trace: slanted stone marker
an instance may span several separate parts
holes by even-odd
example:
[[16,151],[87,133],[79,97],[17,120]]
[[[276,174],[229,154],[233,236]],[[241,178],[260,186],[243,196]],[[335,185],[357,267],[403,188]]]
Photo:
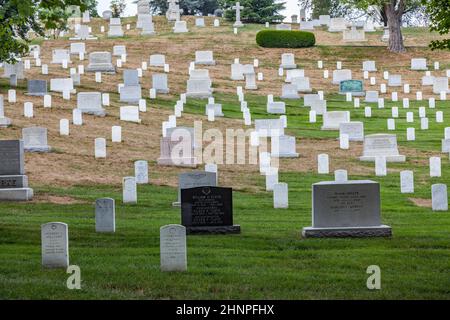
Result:
[[330,112],[325,112],[323,115],[323,125],[320,130],[339,130],[341,122],[342,123],[346,123],[350,122],[350,112],[348,111],[328,111]]
[[115,68],[112,63],[111,53],[109,52],[93,52],[89,54],[89,63],[86,69],[87,72],[98,72],[111,73],[115,73]]
[[375,134],[371,135],[367,135],[364,140],[364,147],[363,156],[359,158],[362,161],[369,161],[374,162],[377,156],[382,156],[386,157],[386,162],[405,162],[405,156],[399,154],[396,135],[388,134]]
[[102,94],[99,92],[79,92],[77,95],[77,109],[82,113],[91,114],[104,117],[106,114],[105,110],[102,106]]
[[24,143],[24,150],[27,152],[50,152],[52,147],[48,146],[47,137],[47,128],[39,127],[31,127],[27,128],[22,128],[22,135]]

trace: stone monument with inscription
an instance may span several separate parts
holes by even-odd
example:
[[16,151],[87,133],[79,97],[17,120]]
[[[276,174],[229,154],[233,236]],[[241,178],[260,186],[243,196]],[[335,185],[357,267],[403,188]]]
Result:
[[213,172],[199,171],[194,171],[192,172],[188,172],[179,174],[178,201],[171,204],[174,206],[181,206],[181,190],[190,188],[208,186],[217,186],[217,174]]
[[312,184],[312,226],[303,228],[302,235],[306,238],[337,237],[390,237],[392,234],[391,227],[381,223],[381,210],[380,187],[379,183],[369,180],[345,181],[344,182],[328,181]]
[[365,93],[363,87],[363,82],[360,80],[343,80],[345,81],[340,81],[339,86],[339,93],[342,94],[351,93],[352,96],[364,96]]
[[28,187],[28,178],[25,174],[24,165],[24,144],[22,140],[0,140],[0,200],[25,201],[31,200],[33,196],[33,189]]
[[182,272],[187,271],[187,260],[186,237],[186,228],[181,225],[170,224],[172,225],[167,225],[160,228],[160,265],[161,271],[166,272]]
[[95,205],[95,224],[96,232],[115,232],[115,203],[114,199],[108,198],[101,198],[96,200]]
[[233,212],[232,189],[230,188],[204,186],[195,188],[181,189],[181,213],[182,223],[186,228],[187,234],[235,234],[240,233],[240,225],[233,225]]
[[22,129],[22,135],[24,143],[24,150],[27,152],[51,152],[51,148],[48,144],[47,139],[47,128],[41,127],[29,127]]
[[194,152],[194,133],[192,128],[177,127],[172,129],[170,133],[168,132],[166,137],[161,138],[160,146],[161,154],[157,161],[158,165],[169,166],[192,167],[197,167],[197,163]]
[[66,268],[69,266],[68,229],[68,225],[64,223],[58,222],[52,222],[41,225],[41,237],[42,259],[42,266],[46,268]]
[[93,52],[89,54],[89,63],[86,69],[87,72],[98,72],[111,73],[115,73],[115,68],[112,63],[112,59],[111,54],[110,52]]
[[405,162],[405,156],[399,154],[397,143],[397,138],[395,134],[374,134],[365,136],[364,143],[363,156],[359,157],[361,161],[369,161],[374,162],[376,157],[386,157],[386,162]]

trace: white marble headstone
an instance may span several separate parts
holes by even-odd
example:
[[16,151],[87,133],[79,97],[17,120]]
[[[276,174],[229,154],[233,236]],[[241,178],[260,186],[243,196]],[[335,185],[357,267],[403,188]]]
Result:
[[187,271],[187,260],[186,237],[186,228],[181,225],[167,225],[160,228],[160,263],[161,271],[166,272],[181,271],[179,272]]
[[41,237],[42,259],[42,266],[46,268],[67,268],[69,265],[68,225],[64,223],[58,222],[52,222],[41,225]]

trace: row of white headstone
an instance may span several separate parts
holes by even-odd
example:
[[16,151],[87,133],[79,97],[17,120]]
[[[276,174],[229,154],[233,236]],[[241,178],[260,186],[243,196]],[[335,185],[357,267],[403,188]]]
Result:
[[[41,248],[42,266],[45,268],[69,268],[69,232],[67,224],[60,222],[50,222],[45,224],[41,225]],[[187,271],[186,236],[186,230],[184,226],[178,225],[167,225],[160,228],[160,263],[161,271],[167,272],[176,271]],[[115,232],[115,204],[114,199],[108,198],[96,199],[95,210],[95,226],[96,232]]]

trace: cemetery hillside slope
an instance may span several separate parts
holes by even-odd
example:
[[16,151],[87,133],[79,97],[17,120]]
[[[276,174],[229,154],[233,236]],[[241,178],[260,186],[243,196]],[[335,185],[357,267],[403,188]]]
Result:
[[[445,128],[450,126],[450,93],[443,99],[433,92],[433,86],[421,84],[426,71],[411,70],[411,58],[425,58],[432,76],[450,77],[450,52],[428,49],[429,41],[443,38],[425,28],[403,28],[407,52],[400,54],[390,53],[381,39],[383,30],[367,33],[365,42],[344,42],[340,32],[332,33],[321,27],[314,29],[315,45],[307,48],[264,48],[257,45],[255,38],[265,25],[248,24],[233,32],[233,23],[220,18],[220,27],[213,27],[213,17],[205,17],[205,27],[195,27],[195,16],[182,16],[190,32],[176,34],[165,17],[157,16],[153,19],[156,34],[145,36],[136,28],[136,17],[122,18],[123,37],[107,38],[108,22],[100,18],[90,18],[91,35],[97,40],[72,41],[73,32],[60,38],[34,39],[33,44],[39,44],[42,64],[48,64],[48,74],[44,75],[32,56],[22,59],[31,61],[31,68],[24,71],[27,79],[47,80],[49,88],[51,79],[69,77],[70,68],[88,68],[90,52],[113,52],[113,46],[126,45],[126,60],[117,68],[118,55],[111,58],[117,73],[102,73],[100,83],[93,72],[82,73],[76,91],[109,93],[109,105],[102,106],[107,116],[82,115],[83,125],[73,125],[73,111],[77,106],[77,95],[72,93],[67,101],[61,92],[52,92],[51,108],[44,108],[44,97],[27,95],[27,81],[18,78],[16,103],[8,102],[11,79],[0,78],[0,93],[4,99],[4,114],[13,121],[11,126],[0,128],[0,140],[22,139],[22,129],[34,126],[45,127],[51,152],[25,152],[25,173],[35,196],[28,202],[0,201],[0,298],[7,299],[450,299],[450,211],[433,211],[431,186],[437,184],[450,185],[450,153],[441,151]],[[210,121],[205,110],[206,100],[188,98],[175,125],[179,127],[201,126],[202,133],[214,128],[223,136],[224,163],[230,153],[246,158],[245,164],[218,164],[218,186],[233,188],[233,224],[240,225],[241,233],[229,235],[187,235],[187,272],[160,272],[160,227],[180,223],[180,207],[172,206],[178,197],[179,175],[192,169],[159,165],[163,122],[172,119],[181,94],[186,92],[190,63],[196,59],[196,51],[213,51],[215,64],[195,66],[209,71],[215,103],[222,105],[223,116]],[[337,239],[333,238],[305,239],[301,237],[302,228],[312,226],[312,185],[321,181],[333,181],[337,169],[347,170],[349,180],[373,180],[380,184],[381,224],[392,227],[392,238]],[[383,158],[374,162],[359,160],[366,152],[363,141],[348,141],[348,148],[343,147],[338,130],[326,128],[323,116],[303,106],[304,99],[282,99],[287,71],[279,76],[282,54],[293,53],[298,69],[304,69],[312,93],[323,92],[327,111],[339,111],[365,126],[363,135],[396,134],[399,156],[405,156],[405,162],[387,162],[387,175],[376,175],[375,169],[383,169]],[[227,130],[253,130],[256,119],[280,119],[280,114],[268,114],[268,95],[276,102],[284,102],[286,119],[285,134],[294,137],[296,157],[279,158],[278,182],[288,183],[289,208],[275,210],[273,191],[266,191],[266,177],[261,174],[259,164],[249,162],[250,138],[243,142],[246,152],[226,148]],[[69,290],[66,286],[67,275],[64,269],[44,270],[41,265],[41,225],[58,221],[68,224],[70,264],[81,267],[82,290]],[[147,112],[139,112],[140,123],[121,120],[121,107],[138,104],[120,102],[119,85],[124,83],[124,70],[142,68],[142,61],[149,66],[139,78]],[[352,72],[352,79],[362,80],[363,91],[377,91],[376,101],[366,102],[364,96],[348,99],[331,80],[338,64]],[[105,197],[115,199],[115,233],[95,233],[95,200]],[[148,160],[149,183],[137,185],[137,204],[123,202],[123,178],[134,176],[136,160]],[[240,64],[253,66],[263,79],[256,80],[257,90],[245,89],[246,80],[231,80],[231,66],[237,58]],[[69,49],[74,42],[85,42],[86,59],[73,54],[67,69],[51,62],[54,49]],[[153,74],[167,74],[169,91],[150,98]],[[382,290],[369,290],[367,286],[367,267],[380,266]],[[414,170],[413,193],[401,193],[400,173],[407,170]],[[253,125],[245,125],[236,86],[242,86]],[[391,75],[401,75],[401,85],[381,93],[380,86],[388,83],[384,71]],[[106,158],[95,158],[96,138],[106,138]],[[152,54],[165,54],[166,68],[150,66],[149,59]],[[441,175],[430,176],[431,157],[441,157]],[[121,126],[122,143],[112,142],[112,126]],[[328,154],[327,170],[319,174],[318,156]],[[60,135],[60,119],[69,119],[70,135]],[[364,75],[363,61],[375,61],[377,70]],[[24,104],[33,103],[33,117],[24,117]],[[213,139],[205,135],[201,146],[207,151]],[[271,150],[270,142],[259,147],[261,152]],[[196,170],[205,170],[202,163]]]

